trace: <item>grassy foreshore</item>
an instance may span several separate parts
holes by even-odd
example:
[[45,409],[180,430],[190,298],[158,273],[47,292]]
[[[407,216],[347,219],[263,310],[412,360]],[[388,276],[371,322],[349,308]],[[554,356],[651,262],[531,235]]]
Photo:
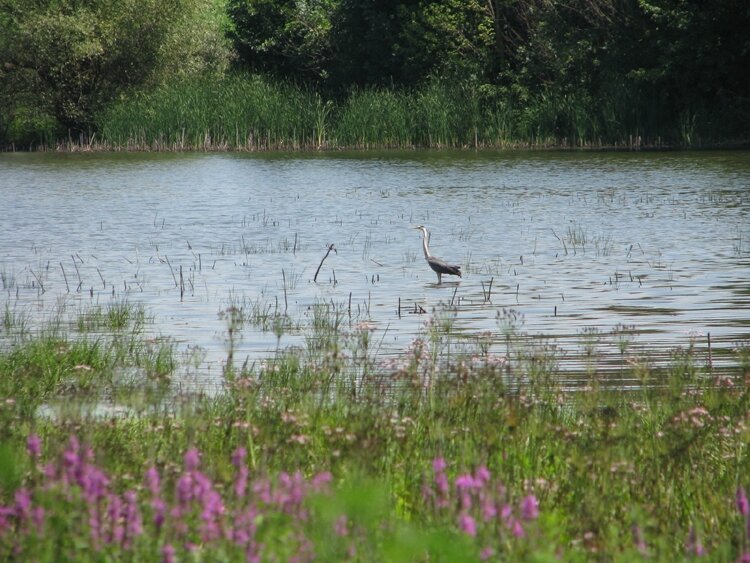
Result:
[[[705,555],[711,560],[734,560],[748,553],[748,505],[743,488],[750,483],[747,457],[750,349],[736,349],[736,375],[715,375],[691,347],[674,351],[668,369],[655,369],[644,354],[623,346],[623,354],[640,386],[631,390],[608,390],[591,361],[585,388],[565,391],[558,383],[554,351],[529,344],[509,314],[500,329],[507,345],[507,357],[491,355],[486,337],[460,347],[451,342],[450,314],[438,315],[405,356],[381,363],[373,354],[371,326],[346,324],[337,310],[321,305],[305,331],[307,349],[279,353],[257,368],[240,367],[233,359],[233,339],[255,313],[238,307],[227,310],[227,362],[224,391],[214,396],[181,393],[173,380],[181,367],[170,340],[148,338],[146,313],[126,303],[88,310],[32,331],[23,316],[5,308],[0,366],[2,440],[0,451],[0,550],[10,560],[302,560],[464,561],[469,560],[680,560]],[[127,407],[118,416],[86,414],[91,403]],[[281,317],[269,325],[281,333],[294,323]]]

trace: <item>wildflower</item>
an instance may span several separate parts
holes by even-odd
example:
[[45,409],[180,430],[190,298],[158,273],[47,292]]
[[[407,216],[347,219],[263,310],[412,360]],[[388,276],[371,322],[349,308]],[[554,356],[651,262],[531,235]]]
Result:
[[496,517],[498,513],[496,505],[492,498],[488,495],[483,495],[480,499],[480,503],[481,507],[483,520],[487,522],[491,520]]
[[633,540],[637,550],[643,555],[647,555],[647,546],[643,536],[642,530],[637,524],[633,524],[632,528]]
[[685,546],[685,549],[688,555],[691,555],[699,557],[705,555],[705,549],[697,535],[695,528],[691,526],[689,533],[688,539]]
[[493,548],[488,546],[488,547],[483,548],[480,553],[480,560],[484,561],[491,558],[494,554],[494,550]]
[[41,454],[41,440],[39,436],[33,433],[28,436],[27,441],[27,451],[32,458],[39,458]]
[[238,447],[233,453],[231,459],[233,465],[237,468],[243,466],[247,456],[247,452],[246,448],[242,447]]
[[443,457],[438,457],[433,460],[433,471],[436,473],[440,473],[444,471],[446,469],[447,465]]
[[332,474],[329,472],[322,472],[317,474],[312,478],[311,483],[312,489],[316,492],[321,492],[325,490],[325,489],[332,480]]
[[521,538],[525,536],[525,532],[521,523],[518,519],[513,519],[513,523],[511,528],[513,535],[517,538]]
[[247,488],[249,472],[248,468],[244,465],[239,465],[237,469],[238,469],[234,484],[234,493],[237,498],[244,498]]
[[343,537],[348,535],[348,520],[346,515],[344,514],[337,519],[334,524],[334,533],[338,536]]
[[157,496],[160,492],[160,478],[159,473],[156,467],[152,465],[147,470],[145,476],[146,485],[153,496]]
[[166,544],[162,549],[162,563],[175,563],[175,551],[174,547],[170,544]]
[[475,473],[475,483],[481,487],[489,481],[491,477],[489,470],[484,466],[480,466]]
[[539,514],[539,504],[537,499],[532,493],[523,499],[521,507],[521,512],[523,520],[534,520],[538,518]]
[[476,536],[477,531],[476,528],[476,523],[473,517],[465,513],[462,513],[459,518],[459,525],[462,531],[466,534],[472,537]]
[[738,511],[743,517],[747,517],[750,513],[750,503],[743,487],[739,486],[736,492],[736,504]]
[[125,549],[129,549],[134,538],[142,534],[143,530],[141,517],[137,503],[137,496],[135,491],[130,490],[124,493],[125,505],[123,509],[123,515],[125,523],[124,535],[122,544]]
[[468,510],[472,506],[471,493],[471,489],[475,488],[477,484],[472,476],[467,473],[456,478],[455,484],[461,499],[461,504],[462,508]]
[[122,503],[118,495],[110,494],[107,512],[111,528],[106,541],[111,544],[122,544],[123,542],[125,530],[123,528],[121,516],[123,512]]
[[219,493],[212,489],[208,489],[203,496],[203,509],[201,513],[202,526],[201,531],[202,538],[206,543],[217,539],[220,535],[220,520],[224,513],[225,508]]
[[166,504],[164,500],[160,498],[154,498],[151,502],[151,507],[152,505],[154,523],[158,532],[160,531],[164,523],[166,515]]
[[44,524],[45,511],[43,507],[34,507],[32,510],[32,520],[33,524],[37,530],[37,531],[41,531]]
[[200,453],[197,449],[193,447],[186,452],[184,457],[185,469],[189,471],[197,470],[200,462]]
[[27,488],[22,488],[15,492],[15,515],[20,521],[24,521],[30,518],[31,512],[31,495]]

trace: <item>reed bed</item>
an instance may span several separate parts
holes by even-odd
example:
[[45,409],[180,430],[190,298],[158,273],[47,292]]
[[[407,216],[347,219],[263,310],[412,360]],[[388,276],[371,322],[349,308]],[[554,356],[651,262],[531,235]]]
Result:
[[[628,356],[631,374],[641,385],[609,391],[591,361],[584,388],[563,390],[556,382],[557,350],[524,337],[516,313],[507,310],[498,320],[498,336],[507,344],[504,355],[490,353],[491,334],[460,342],[453,333],[454,312],[446,305],[403,355],[383,361],[377,357],[377,336],[368,322],[345,323],[346,307],[320,303],[294,329],[306,333],[305,349],[281,350],[260,365],[239,367],[233,361],[236,332],[253,316],[266,317],[268,306],[227,309],[227,365],[223,392],[215,396],[188,395],[166,382],[179,370],[173,353],[158,371],[140,309],[81,312],[84,319],[30,333],[8,315],[0,359],[3,399],[0,405],[0,550],[4,559],[41,561],[122,559],[174,561],[183,559],[457,561],[478,560],[681,560],[704,556],[714,561],[748,557],[748,431],[750,348],[737,346],[735,372],[715,374],[691,347],[675,350],[669,367],[657,370],[641,355]],[[133,407],[117,416],[93,416],[73,405],[116,385],[119,366],[146,366],[146,379],[115,398]],[[55,418],[40,414],[39,406],[62,397],[71,407]],[[624,330],[622,354],[631,354]]]
[[522,104],[495,92],[434,80],[409,90],[381,89],[355,89],[341,99],[327,99],[310,89],[257,76],[235,74],[230,76],[194,78],[179,84],[164,85],[118,102],[99,118],[99,132],[96,140],[70,141],[57,148],[72,150],[236,150],[240,151],[399,148],[613,147],[636,149],[646,146],[665,146],[663,138],[673,138],[672,143],[690,147],[698,137],[694,128],[683,133],[659,130],[659,123],[649,111],[634,112],[620,95],[600,105],[586,95],[541,93],[537,97]]

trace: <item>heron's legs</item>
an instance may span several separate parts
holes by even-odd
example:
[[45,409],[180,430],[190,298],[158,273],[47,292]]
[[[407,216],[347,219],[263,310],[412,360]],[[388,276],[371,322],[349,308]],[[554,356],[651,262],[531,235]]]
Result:
[[442,282],[442,277],[440,272],[435,272],[437,273],[438,280],[438,284],[439,286]]

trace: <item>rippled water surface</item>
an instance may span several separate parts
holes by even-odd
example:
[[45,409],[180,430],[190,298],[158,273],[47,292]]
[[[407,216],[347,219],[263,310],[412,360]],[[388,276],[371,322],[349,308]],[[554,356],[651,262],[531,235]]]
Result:
[[[562,352],[561,368],[574,370],[592,337],[615,358],[618,334],[633,330],[635,346],[664,352],[692,344],[706,349],[709,333],[716,366],[732,363],[730,351],[750,340],[750,154],[746,152],[618,153],[557,153],[390,152],[382,153],[240,155],[228,154],[0,154],[0,271],[3,280],[0,306],[41,320],[61,310],[77,311],[113,300],[143,303],[156,322],[149,330],[176,339],[181,349],[200,348],[198,371],[207,382],[218,380],[226,353],[227,324],[220,312],[233,304],[286,313],[304,327],[314,303],[327,302],[347,311],[345,323],[372,322],[379,355],[389,356],[407,348],[436,310],[449,303],[455,308],[454,330],[459,338],[489,337],[500,354],[503,350],[502,319],[510,308],[523,317],[523,332],[552,341]],[[412,228],[420,223],[432,230],[432,253],[463,266],[464,279],[445,278],[441,287],[422,257],[419,233]],[[255,361],[272,355],[278,345],[273,331],[247,323],[235,357]],[[304,329],[285,332],[279,346],[304,344]],[[312,281],[330,243],[336,248],[321,265],[316,284]]]

